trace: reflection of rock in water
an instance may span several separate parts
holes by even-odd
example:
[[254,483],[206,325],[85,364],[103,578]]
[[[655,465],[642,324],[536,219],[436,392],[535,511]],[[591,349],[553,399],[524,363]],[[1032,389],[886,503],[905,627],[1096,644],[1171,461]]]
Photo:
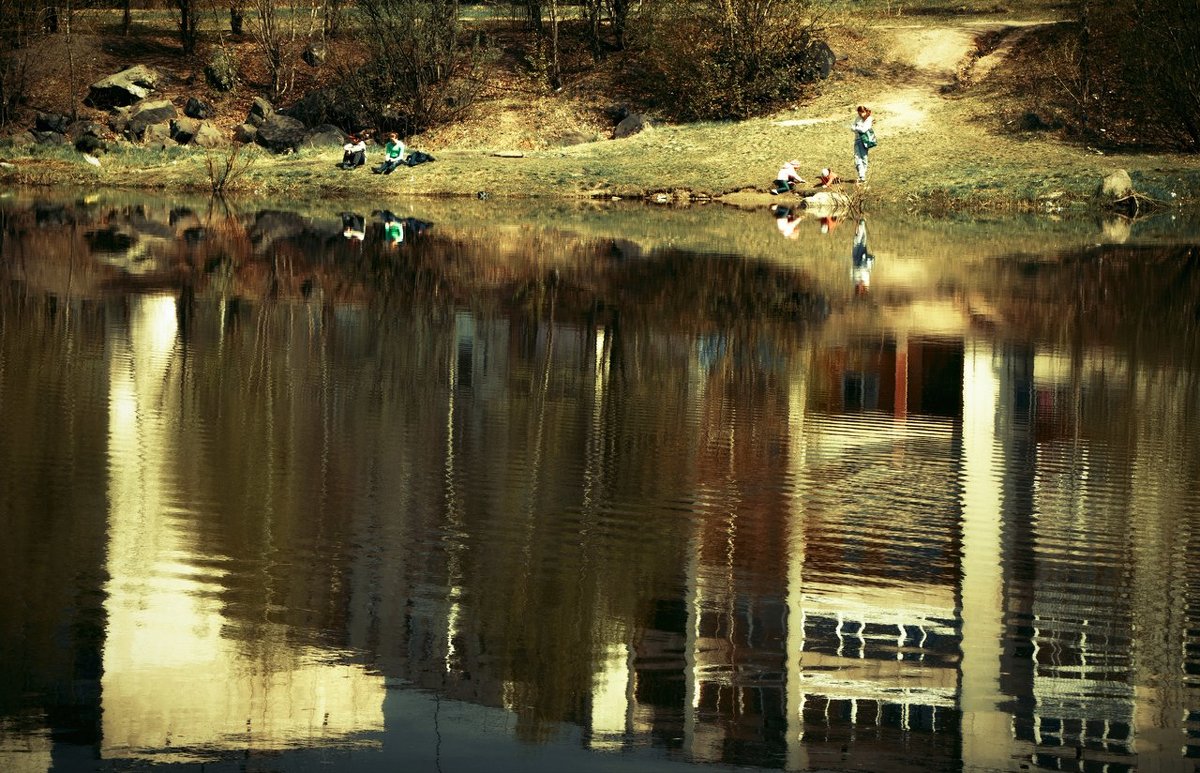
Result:
[[[440,307],[478,301],[524,314],[538,314],[551,306],[558,317],[618,313],[634,318],[644,314],[682,325],[770,318],[793,321],[822,320],[828,313],[828,301],[814,290],[808,276],[790,267],[682,251],[647,249],[630,240],[562,231],[473,234],[471,230],[439,229],[430,220],[392,215],[403,225],[405,240],[400,252],[383,241],[380,221],[368,222],[360,242],[352,245],[344,234],[349,213],[312,214],[272,209],[241,213],[225,210],[199,211],[164,203],[160,206],[107,206],[90,213],[66,207],[41,209],[44,221],[90,223],[84,242],[109,287],[175,289],[191,284],[199,297],[214,293],[230,297],[320,300],[322,304],[381,302]],[[51,252],[64,257],[70,249],[65,241]],[[68,239],[65,224],[53,238]]]
[[89,247],[95,252],[112,253],[124,253],[133,247],[137,240],[135,235],[122,230],[118,230],[114,225],[102,230],[89,231],[84,235]]
[[1113,217],[1105,220],[1101,223],[1101,235],[1106,243],[1124,244],[1130,237],[1132,228],[1132,221],[1124,217]]

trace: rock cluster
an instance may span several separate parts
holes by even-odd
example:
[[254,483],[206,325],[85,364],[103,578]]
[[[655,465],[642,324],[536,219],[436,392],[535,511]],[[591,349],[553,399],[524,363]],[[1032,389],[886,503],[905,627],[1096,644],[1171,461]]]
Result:
[[255,97],[244,123],[235,128],[230,138],[209,121],[217,113],[212,105],[194,96],[187,97],[182,114],[170,99],[153,99],[154,94],[167,79],[162,73],[142,64],[107,76],[90,85],[85,105],[109,112],[108,126],[53,112],[38,112],[34,128],[13,138],[15,143],[73,145],[82,152],[95,153],[105,150],[111,143],[126,141],[157,149],[186,145],[210,148],[236,143],[255,143],[275,153],[291,152],[303,147],[341,146],[345,141],[345,134],[336,126],[324,122],[311,127],[295,116],[279,112],[265,99]]

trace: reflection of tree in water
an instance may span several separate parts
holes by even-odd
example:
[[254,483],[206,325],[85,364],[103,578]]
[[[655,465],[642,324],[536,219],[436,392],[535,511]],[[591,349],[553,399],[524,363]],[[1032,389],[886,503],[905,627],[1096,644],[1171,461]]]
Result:
[[1118,246],[1108,245],[1060,256],[1055,260],[1015,260],[995,262],[995,286],[1005,290],[995,301],[1006,326],[1033,338],[1083,346],[1122,342],[1145,354],[1157,350],[1200,352],[1200,248],[1193,246]]
[[669,325],[725,324],[738,319],[815,320],[827,315],[826,303],[803,274],[743,259],[665,251],[629,256],[629,245],[619,246],[612,240],[568,234],[503,234],[483,242],[440,233],[436,225],[408,218],[404,243],[393,247],[383,237],[383,222],[369,217],[364,241],[346,240],[341,212],[322,219],[280,209],[238,214],[217,202],[203,209],[164,205],[92,206],[79,202],[6,212],[6,253],[24,246],[47,255],[49,263],[62,263],[65,230],[86,238],[70,251],[86,258],[90,246],[96,248],[90,293],[98,281],[116,289],[192,287],[196,293],[248,300],[271,298],[316,299],[325,304],[372,302],[387,307],[424,301],[446,308],[464,306],[542,312],[552,294],[560,318],[575,319],[614,309],[628,315],[644,310]]

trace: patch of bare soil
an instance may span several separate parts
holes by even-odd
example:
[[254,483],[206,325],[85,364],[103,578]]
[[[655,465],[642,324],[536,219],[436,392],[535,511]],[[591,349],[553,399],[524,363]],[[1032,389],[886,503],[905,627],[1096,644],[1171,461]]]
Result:
[[933,117],[945,104],[946,97],[960,87],[987,76],[1011,55],[1027,30],[1054,23],[995,19],[983,21],[973,19],[932,24],[881,25],[873,29],[882,39],[885,60],[909,75],[905,78],[875,81],[878,85],[862,94],[859,100],[872,106],[878,121],[886,123],[890,134],[924,130]]

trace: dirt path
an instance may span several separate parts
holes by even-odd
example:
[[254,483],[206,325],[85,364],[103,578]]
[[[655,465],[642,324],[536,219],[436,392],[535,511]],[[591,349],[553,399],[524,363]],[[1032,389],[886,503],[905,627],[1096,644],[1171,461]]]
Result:
[[[860,95],[859,100],[871,106],[879,121],[886,124],[889,135],[921,131],[944,103],[942,89],[968,73],[975,77],[984,75],[1000,63],[1012,49],[1014,43],[1033,26],[1056,22],[1002,20],[998,21],[968,21],[937,27],[913,24],[882,24],[873,29],[879,35],[889,61],[910,69],[910,75],[901,83]],[[1006,32],[1000,45],[984,56],[977,56],[979,37],[985,33]],[[777,122],[782,126],[801,126],[848,120],[843,114],[816,118],[794,119]]]
[[[864,96],[864,100],[873,102],[879,119],[886,122],[890,133],[920,130],[928,120],[944,103],[942,89],[961,78],[977,78],[989,72],[1008,55],[1016,41],[1033,27],[1054,22],[1001,20],[997,21],[969,21],[950,26],[932,28],[914,25],[880,25],[874,29],[887,37],[886,47],[890,58],[895,62],[912,68],[913,74],[908,83]],[[983,56],[979,56],[978,43],[980,36],[990,33],[1004,33],[1000,45]]]

